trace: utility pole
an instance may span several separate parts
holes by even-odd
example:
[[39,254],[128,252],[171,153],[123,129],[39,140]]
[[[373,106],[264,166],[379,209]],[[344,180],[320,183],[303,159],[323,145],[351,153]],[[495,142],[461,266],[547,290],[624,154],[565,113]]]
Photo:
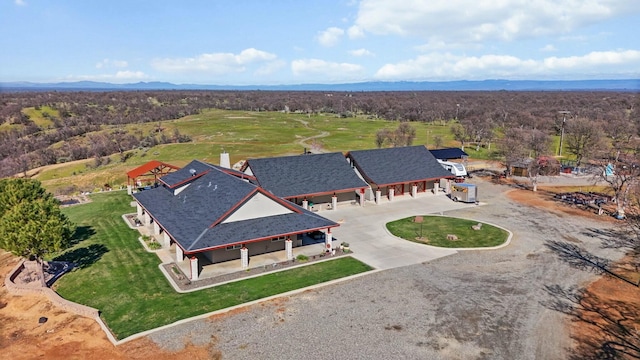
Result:
[[566,115],[572,113],[569,111],[559,111],[560,114],[563,114],[563,121],[561,127],[561,135],[558,153],[558,157],[562,155],[563,142],[564,134],[564,129],[566,121]]

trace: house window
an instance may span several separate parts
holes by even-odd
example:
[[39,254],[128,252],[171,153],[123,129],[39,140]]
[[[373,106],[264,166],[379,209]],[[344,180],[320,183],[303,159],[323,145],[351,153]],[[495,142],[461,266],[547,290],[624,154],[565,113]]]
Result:
[[284,236],[279,236],[281,237],[273,238],[272,237],[271,242],[275,242],[282,241],[286,240],[286,237]]
[[230,251],[240,249],[242,248],[242,245],[238,244],[230,246],[228,246],[226,247],[226,251]]

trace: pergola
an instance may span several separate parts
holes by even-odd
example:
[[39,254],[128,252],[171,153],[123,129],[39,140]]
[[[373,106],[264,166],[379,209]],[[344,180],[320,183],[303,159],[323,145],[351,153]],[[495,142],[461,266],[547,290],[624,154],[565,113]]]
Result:
[[157,184],[159,178],[167,174],[180,169],[179,167],[155,160],[153,160],[145,164],[127,172],[128,182],[128,192],[130,193],[133,186],[147,182],[152,182],[153,184]]

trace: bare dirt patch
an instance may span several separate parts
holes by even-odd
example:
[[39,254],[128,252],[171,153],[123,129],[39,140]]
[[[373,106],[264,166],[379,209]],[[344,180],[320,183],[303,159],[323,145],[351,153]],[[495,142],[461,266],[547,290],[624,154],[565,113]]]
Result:
[[[205,346],[186,345],[184,349],[178,352],[170,352],[160,348],[147,338],[136,340],[116,347],[108,339],[100,327],[94,320],[63,311],[57,308],[42,295],[18,296],[10,295],[4,286],[4,277],[20,262],[17,257],[0,250],[0,327],[0,352],[3,358],[18,359],[31,359],[35,358],[56,359],[142,359],[153,358],[158,360],[179,358],[200,359],[215,359],[221,357],[212,344]],[[40,317],[47,317],[46,322],[39,324]]]
[[530,190],[518,189],[514,189],[507,192],[506,196],[513,201],[547,211],[555,214],[559,216],[563,216],[567,215],[572,216],[578,216],[585,217],[600,221],[612,222],[618,222],[614,219],[605,215],[598,215],[592,211],[580,207],[568,205],[557,201],[553,198],[553,194],[541,191],[535,192]]
[[[612,277],[602,277],[588,286],[581,301],[577,304],[578,310],[570,326],[571,335],[576,342],[574,353],[576,358],[587,359],[605,358],[636,359],[640,358],[640,288],[632,286]],[[607,357],[614,349],[617,357]]]

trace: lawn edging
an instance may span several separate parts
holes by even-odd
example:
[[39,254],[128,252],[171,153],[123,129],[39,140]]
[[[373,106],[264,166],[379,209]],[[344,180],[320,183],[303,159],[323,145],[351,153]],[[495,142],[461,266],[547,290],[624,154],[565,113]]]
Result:
[[[439,249],[450,249],[455,251],[472,250],[493,250],[500,249],[509,245],[514,234],[509,230],[503,227],[489,222],[460,217],[444,215],[431,214],[427,214],[422,216],[439,217],[444,217],[465,220],[477,221],[485,224],[493,226],[502,230],[506,231],[508,235],[506,240],[502,244],[494,246],[486,247],[465,247],[461,248],[445,247],[438,246],[420,243],[420,245],[434,248]],[[384,229],[389,235],[404,241],[411,241],[406,239],[399,237],[390,232],[387,226],[387,222],[383,226]]]
[[[111,334],[107,327],[102,325],[110,341],[116,346],[124,344],[131,341],[174,326],[184,324],[195,320],[204,319],[215,315],[224,314],[240,308],[251,306],[265,302],[282,297],[294,295],[310,290],[339,283],[377,272],[382,271],[381,269],[373,269],[371,270],[348,276],[316,284],[310,286],[289,291],[284,293],[273,295],[259,299],[225,308],[179,320],[172,323],[148,330],[132,335],[120,340],[116,340]],[[265,274],[260,274],[259,277]]]

